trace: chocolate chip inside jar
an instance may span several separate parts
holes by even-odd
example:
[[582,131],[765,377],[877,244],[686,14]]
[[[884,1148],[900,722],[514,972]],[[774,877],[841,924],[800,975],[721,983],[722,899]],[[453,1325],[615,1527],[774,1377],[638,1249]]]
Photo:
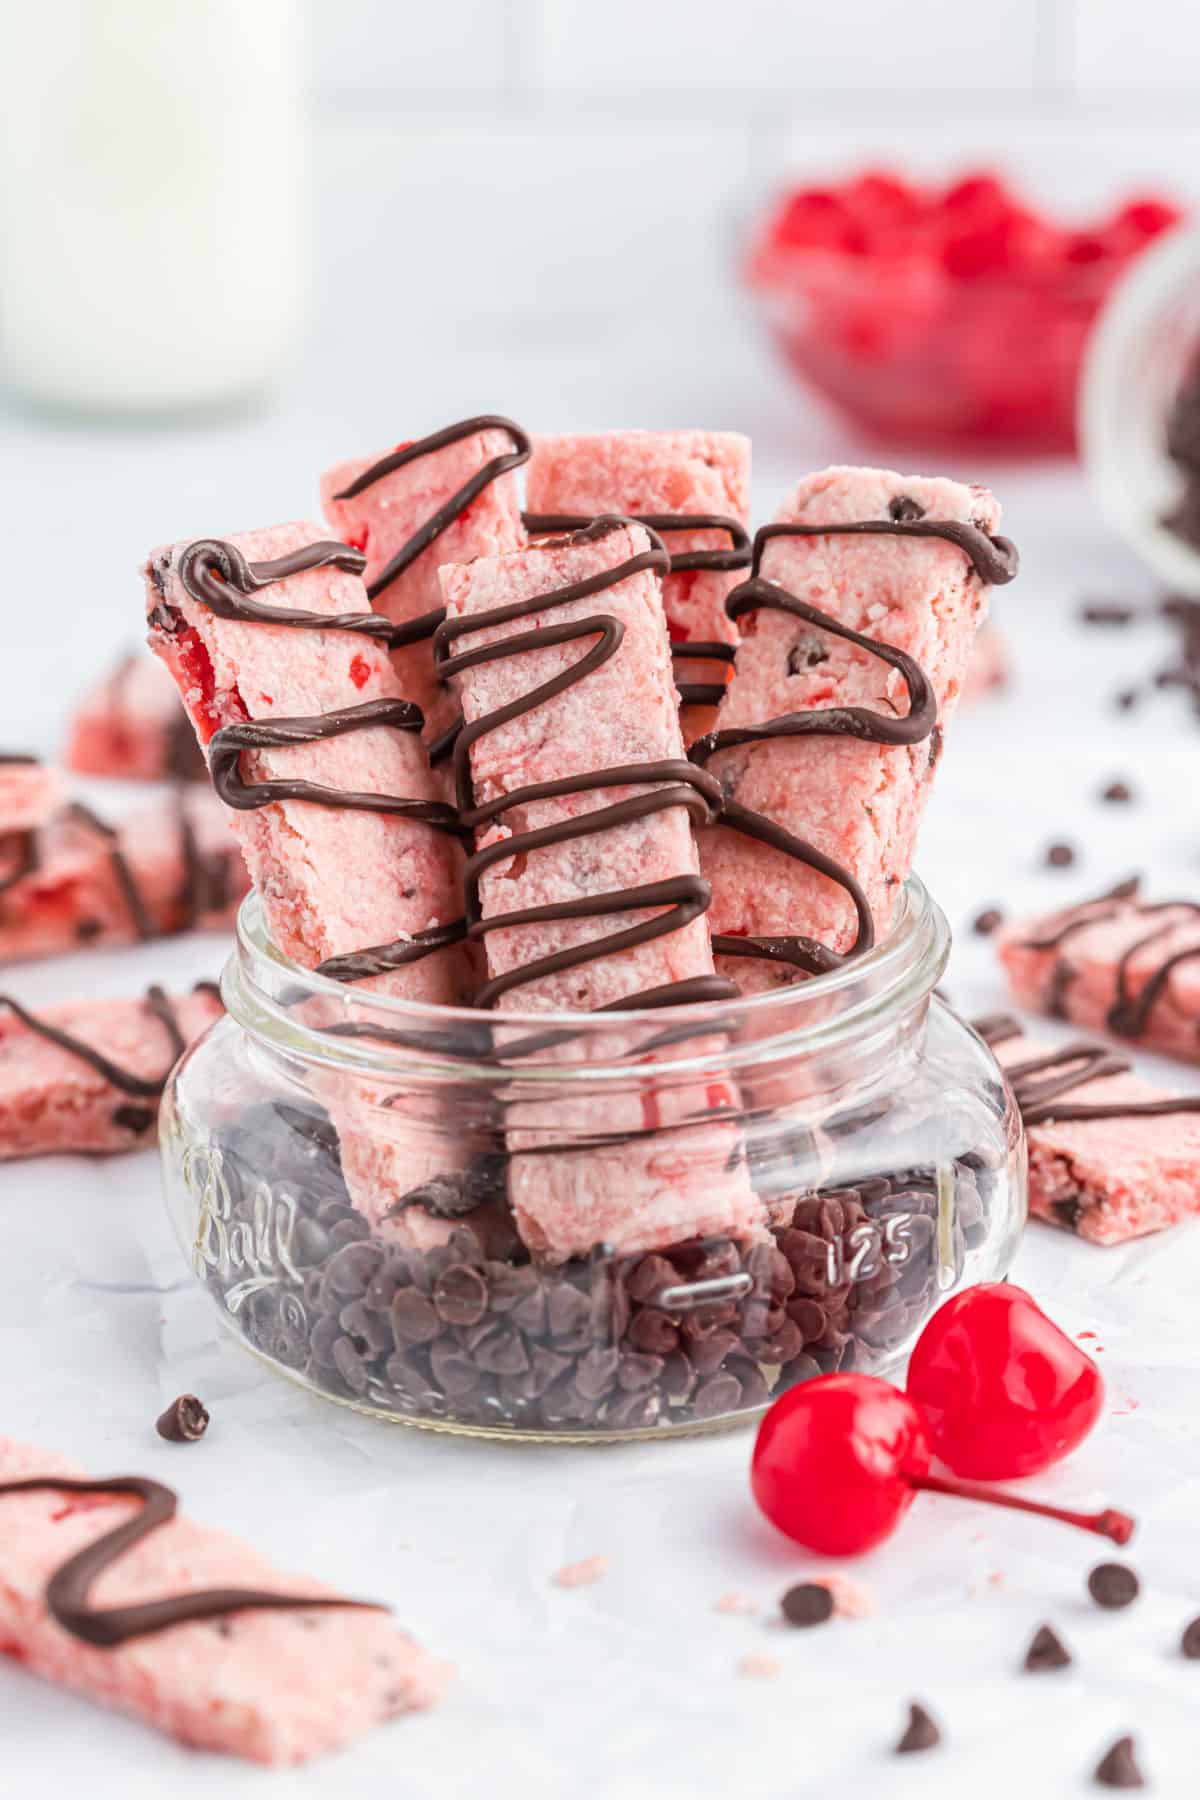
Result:
[[[919,1329],[939,1297],[939,1268],[961,1273],[972,1244],[985,1234],[988,1169],[967,1155],[943,1171],[920,1165],[808,1192],[793,1192],[798,1170],[811,1166],[811,1140],[775,1136],[776,1156],[750,1157],[750,1172],[774,1222],[770,1236],[751,1244],[720,1235],[631,1256],[598,1245],[589,1256],[554,1265],[532,1259],[518,1236],[507,1198],[507,1158],[499,1139],[479,1146],[464,1168],[433,1178],[403,1197],[377,1233],[349,1201],[333,1126],[317,1108],[276,1102],[248,1108],[208,1152],[219,1175],[220,1232],[205,1239],[209,1289],[252,1348],[337,1398],[410,1419],[506,1431],[620,1433],[711,1421],[764,1406],[779,1390],[823,1372],[880,1366]],[[417,1247],[405,1227],[416,1208],[445,1240]]]

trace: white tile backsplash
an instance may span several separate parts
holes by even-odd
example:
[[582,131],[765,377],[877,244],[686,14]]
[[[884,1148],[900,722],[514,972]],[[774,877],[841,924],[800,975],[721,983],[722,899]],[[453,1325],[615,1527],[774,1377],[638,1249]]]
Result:
[[514,14],[507,0],[321,0],[306,0],[311,80],[318,94],[332,100],[357,93],[461,95],[468,99],[502,91],[508,83]]
[[1149,106],[1155,95],[1190,103],[1193,116],[1200,115],[1200,10],[1194,0],[1102,0],[1071,0],[1068,29],[1064,34],[1064,54],[1067,61],[1066,77],[1072,90],[1079,96],[1125,94],[1144,97]]
[[1020,95],[1032,87],[1037,69],[1039,0],[992,0],[988,6],[963,5],[960,0],[863,0],[821,9],[795,0],[740,0],[732,8],[723,0],[535,0],[536,78],[548,94],[718,94],[737,108],[739,95],[808,94],[831,88],[840,91],[1000,90]]

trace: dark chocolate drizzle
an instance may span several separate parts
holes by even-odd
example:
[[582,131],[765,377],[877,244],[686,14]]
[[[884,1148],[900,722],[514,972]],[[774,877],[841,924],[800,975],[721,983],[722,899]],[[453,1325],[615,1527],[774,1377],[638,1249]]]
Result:
[[[278,779],[247,783],[241,773],[242,752],[319,742],[360,729],[381,728],[419,732],[425,720],[419,707],[400,699],[378,699],[312,716],[241,722],[220,727],[209,740],[208,759],[215,790],[228,807],[251,811],[275,802],[289,800],[405,817],[458,837],[464,834],[455,809],[441,802],[330,788],[301,779]],[[337,542],[320,541],[273,561],[250,564],[233,545],[220,540],[196,540],[182,553],[177,572],[188,595],[221,618],[321,631],[344,631],[378,638],[392,648],[400,641],[414,641],[410,627],[394,627],[378,613],[328,615],[262,605],[249,598],[255,591],[296,574],[329,565],[357,575],[365,565],[363,554]],[[315,972],[345,981],[362,980],[409,964],[463,939],[466,921],[453,921],[391,944],[371,947],[325,960]]]
[[32,1013],[10,995],[0,994],[0,1005],[14,1014],[27,1029],[83,1062],[117,1091],[135,1098],[156,1100],[160,1098],[173,1068],[186,1048],[186,1042],[175,1015],[169,997],[159,985],[148,987],[143,1003],[145,1009],[160,1022],[167,1036],[171,1052],[170,1061],[160,1077],[146,1078],[115,1063],[84,1041]]
[[[627,515],[656,533],[707,530],[728,533],[731,547],[673,551],[666,545],[670,562],[668,575],[690,571],[733,572],[748,567],[752,558],[749,534],[739,520],[724,515],[680,513],[659,514],[639,513]],[[715,641],[697,640],[671,643],[674,660],[714,662],[731,668],[736,659],[736,645]],[[580,530],[592,524],[594,515],[526,512],[522,515],[527,530],[533,535]],[[684,682],[675,678],[681,704],[716,706],[725,693],[725,682]]]
[[87,1644],[108,1649],[179,1625],[251,1610],[305,1611],[344,1608],[386,1611],[382,1605],[330,1596],[306,1596],[246,1588],[215,1588],[103,1608],[94,1607],[88,1598],[96,1581],[140,1543],[175,1517],[179,1501],[173,1490],[151,1479],[133,1475],[94,1480],[55,1475],[38,1475],[0,1483],[0,1496],[46,1492],[95,1498],[107,1495],[132,1497],[143,1502],[139,1511],[61,1564],[50,1577],[44,1594],[48,1611],[61,1628]]
[[[1042,1124],[1106,1120],[1127,1117],[1154,1117],[1200,1112],[1200,1094],[1173,1096],[1147,1101],[1079,1102],[1060,1104],[1060,1099],[1097,1080],[1130,1072],[1132,1065],[1129,1058],[1100,1044],[1079,1040],[1003,1067],[1027,1130]],[[1006,1015],[992,1015],[972,1021],[976,1032],[992,1047],[1023,1034],[1019,1021]]]
[[[1200,903],[1183,898],[1152,903],[1140,901],[1135,878],[1094,899],[1057,915],[1050,930],[1021,941],[1021,947],[1037,952],[1052,951],[1056,954],[1048,976],[1047,1009],[1054,1016],[1067,1017],[1067,993],[1075,972],[1062,947],[1092,927],[1128,915],[1130,909],[1149,920],[1167,911],[1189,911],[1200,920]],[[1118,1036],[1135,1039],[1146,1034],[1154,1007],[1167,990],[1174,969],[1190,961],[1200,960],[1200,945],[1188,946],[1166,956],[1153,969],[1135,995],[1130,986],[1133,965],[1138,956],[1157,941],[1171,936],[1182,924],[1178,919],[1158,924],[1128,945],[1115,962],[1113,999],[1105,1018],[1105,1027]]]
[[989,585],[1004,585],[1012,581],[1019,571],[1019,556],[1015,545],[1007,537],[989,534],[977,525],[960,521],[908,516],[877,520],[813,523],[779,521],[760,528],[755,537],[751,570],[752,576],[759,573],[763,554],[768,543],[778,537],[813,537],[874,534],[913,538],[935,538],[950,542],[966,555],[977,575]]
[[[334,498],[339,501],[351,499],[396,470],[438,450],[482,431],[495,430],[506,432],[513,440],[513,451],[493,457],[424,521],[367,587],[368,597],[374,602],[494,480],[529,460],[532,448],[529,436],[514,422],[502,416],[480,415],[451,425],[390,453],[368,468]],[[434,623],[417,636],[428,636],[442,617],[440,613],[413,623]],[[403,641],[417,641],[414,636]]]
[[[613,614],[600,611],[586,617],[538,627],[457,653],[451,648],[457,639],[599,594],[644,569],[664,573],[670,562],[660,538],[648,527],[651,547],[584,579],[487,612],[443,622],[434,637],[435,660],[443,680],[474,666],[554,645],[595,640],[574,663],[524,695],[463,726],[455,741],[454,761],[460,821],[471,829],[543,797],[645,783],[651,791],[545,827],[509,836],[474,853],[466,867],[468,937],[478,941],[491,931],[560,919],[596,918],[665,907],[633,926],[539,957],[482,984],[474,1004],[487,1008],[507,992],[535,980],[650,941],[682,928],[711,905],[711,889],[699,874],[690,873],[655,883],[482,917],[479,878],[491,866],[542,847],[592,835],[672,807],[684,806],[696,822],[712,818],[721,801],[716,779],[681,758],[618,766],[517,788],[483,805],[476,804],[470,766],[471,747],[483,736],[573,687],[615,655],[624,637],[624,624]],[[603,1010],[622,1010],[735,997],[735,984],[712,975],[655,988]],[[600,540],[629,523],[615,516],[601,516],[561,543],[576,544]]]
[[108,848],[109,859],[114,878],[129,911],[137,938],[142,941],[149,941],[161,935],[147,901],[121,844],[119,831],[82,802],[72,802],[62,816],[69,822],[99,837]]

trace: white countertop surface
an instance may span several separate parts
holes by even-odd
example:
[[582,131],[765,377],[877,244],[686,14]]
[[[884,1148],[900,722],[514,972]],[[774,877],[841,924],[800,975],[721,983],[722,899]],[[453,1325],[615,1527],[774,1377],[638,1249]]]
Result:
[[[1083,1578],[1103,1546],[1053,1525],[924,1496],[891,1543],[852,1569],[877,1601],[873,1618],[790,1635],[771,1622],[782,1589],[818,1566],[760,1522],[747,1493],[749,1434],[585,1452],[457,1441],[385,1426],[309,1398],[225,1341],[191,1283],[162,1211],[154,1155],[99,1161],[45,1159],[0,1170],[0,1431],[66,1452],[98,1473],[137,1470],[177,1484],[189,1509],[348,1591],[379,1596],[460,1675],[438,1711],[382,1729],[343,1756],[279,1775],[181,1749],[147,1730],[0,1665],[1,1792],[18,1794],[61,1785],[103,1800],[256,1795],[472,1800],[483,1794],[709,1797],[1083,1793],[1097,1757],[1117,1734],[1135,1730],[1157,1793],[1192,1794],[1200,1668],[1177,1655],[1179,1631],[1200,1608],[1197,1290],[1200,1225],[1109,1252],[1033,1227],[1013,1270],[1069,1332],[1095,1331],[1109,1405],[1094,1439],[1037,1490],[1080,1507],[1112,1502],[1141,1518],[1131,1555],[1146,1584],[1135,1610],[1105,1615],[1086,1601]],[[305,379],[279,410],[249,421],[158,434],[68,428],[0,413],[9,548],[0,605],[0,738],[52,752],[71,694],[139,631],[138,559],[151,543],[312,512],[320,467],[481,408],[511,411],[535,429],[712,422],[755,433],[760,517],[804,468],[865,455],[798,407],[758,350],[735,335],[707,359],[674,335],[578,319],[560,337],[517,320],[507,342],[448,327],[430,352],[401,355],[385,380],[347,380],[341,341],[322,332]],[[1081,594],[1148,595],[1151,587],[1103,528],[1076,473],[1062,467],[993,469],[949,459],[950,471],[994,482],[1026,569],[995,607],[1017,665],[1012,689],[954,725],[918,860],[958,935],[947,987],[964,1011],[1004,1003],[990,948],[967,928],[982,905],[1051,907],[1142,867],[1154,892],[1197,891],[1199,725],[1173,693],[1122,716],[1110,699],[1166,655],[1159,630],[1085,632],[1073,622]],[[29,1002],[216,972],[224,946],[199,939],[5,972],[5,986]],[[181,1390],[201,1393],[214,1416],[205,1442],[183,1450],[155,1439],[153,1418]],[[944,1726],[945,1746],[921,1759],[889,1757],[911,1697],[922,1697]],[[1035,1678],[1017,1672],[1029,1637],[1043,1619],[1055,1624],[1078,1658],[1065,1674]],[[560,1564],[597,1553],[610,1559],[607,1579],[571,1593],[550,1583]],[[1081,848],[1081,866],[1061,873],[1039,868],[1042,848],[1059,837]],[[781,1660],[775,1680],[739,1677],[738,1660],[758,1650]],[[1134,807],[1101,806],[1097,790],[1119,774],[1138,791]],[[713,1605],[730,1588],[754,1598],[756,1617],[723,1617]]]

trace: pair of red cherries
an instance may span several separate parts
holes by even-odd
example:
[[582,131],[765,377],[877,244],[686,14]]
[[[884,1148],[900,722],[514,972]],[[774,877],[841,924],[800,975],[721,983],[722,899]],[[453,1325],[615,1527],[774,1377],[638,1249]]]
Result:
[[[973,1484],[1034,1474],[1067,1456],[1093,1428],[1103,1405],[1103,1382],[1095,1363],[1045,1315],[1026,1291],[1005,1282],[968,1288],[936,1312],[924,1329],[911,1357],[906,1393],[879,1378],[856,1374],[824,1376],[793,1388],[775,1402],[760,1425],[752,1460],[752,1488],[760,1509],[782,1532],[813,1551],[841,1556],[868,1551],[889,1536],[921,1490],[949,1494],[1035,1513],[1126,1543],[1134,1531],[1134,1520],[1112,1509],[1083,1515]],[[930,1473],[935,1456],[960,1479]]]

